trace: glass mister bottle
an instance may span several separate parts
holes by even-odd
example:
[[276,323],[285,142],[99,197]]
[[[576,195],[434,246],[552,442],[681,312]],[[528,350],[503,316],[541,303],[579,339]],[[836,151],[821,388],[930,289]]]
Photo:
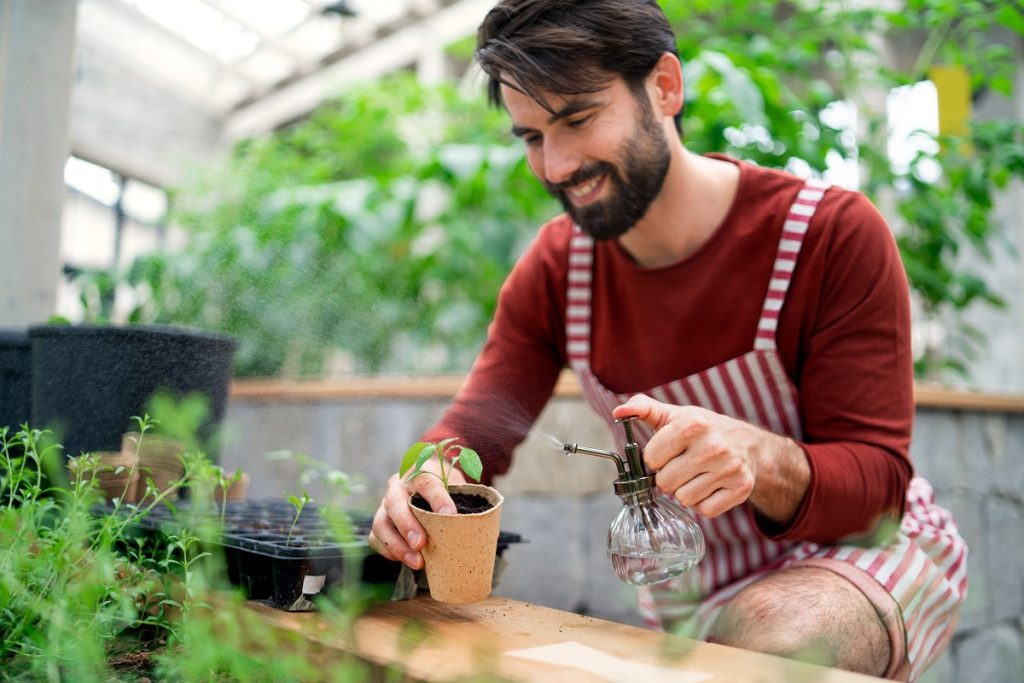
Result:
[[640,447],[633,438],[632,423],[636,417],[627,417],[615,421],[623,425],[626,435],[625,460],[616,453],[565,443],[562,448],[569,454],[585,454],[612,459],[616,463],[619,475],[612,488],[623,503],[623,508],[611,523],[608,533],[608,553],[615,575],[622,581],[636,585],[644,585],[662,582],[692,569],[704,557],[705,545],[703,533],[689,513],[675,503],[661,500],[655,489],[655,475],[647,472]]

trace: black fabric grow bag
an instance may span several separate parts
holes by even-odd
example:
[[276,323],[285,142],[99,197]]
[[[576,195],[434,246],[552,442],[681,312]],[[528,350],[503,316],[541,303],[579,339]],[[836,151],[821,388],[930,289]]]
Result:
[[8,426],[11,433],[16,432],[21,425],[31,420],[31,341],[27,332],[19,331],[0,330],[0,427]]
[[29,328],[32,347],[32,397],[31,420],[34,426],[54,429],[64,445],[65,453],[72,456],[87,452],[120,450],[122,434],[135,428],[131,417],[143,415],[150,397],[163,390],[178,399],[197,392],[209,402],[210,416],[198,435],[208,440],[222,420],[226,407],[235,342],[231,337],[193,329],[146,325],[124,327],[81,325],[67,326],[46,325]]

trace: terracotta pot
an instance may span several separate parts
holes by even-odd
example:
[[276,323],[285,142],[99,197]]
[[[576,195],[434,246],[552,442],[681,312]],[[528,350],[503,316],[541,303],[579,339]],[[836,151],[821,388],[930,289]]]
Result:
[[447,515],[426,511],[411,505],[412,512],[426,531],[428,541],[422,551],[431,597],[441,602],[457,604],[479,601],[489,596],[492,588],[494,567],[500,530],[500,515],[503,498],[494,488],[477,484],[451,485],[450,492],[474,494],[484,497],[493,506],[483,513]]
[[[246,472],[242,472],[240,479],[229,486],[227,492],[227,501],[242,501],[246,500],[250,481],[250,475]],[[219,503],[223,498],[223,489],[219,484],[215,487],[213,500]]]
[[[120,451],[97,453],[98,459],[98,469],[94,472],[82,472],[82,478],[87,481],[93,478],[97,480],[98,488],[105,500],[111,501],[115,498],[122,498],[125,503],[138,503],[141,496],[140,487],[144,491],[144,483],[140,483],[140,474],[137,468],[133,468],[134,458],[127,455]],[[69,476],[74,479],[77,475],[77,460],[71,459],[68,464]]]
[[[134,458],[137,453],[140,477],[139,488],[139,496],[145,495],[147,485],[146,479],[151,479],[158,492],[172,489],[172,483],[181,478],[184,473],[184,464],[181,458],[184,448],[180,443],[164,437],[148,434],[143,436],[136,432],[130,432],[123,435],[122,446],[122,453],[125,457]],[[173,488],[167,499],[177,499],[178,493],[177,488]]]

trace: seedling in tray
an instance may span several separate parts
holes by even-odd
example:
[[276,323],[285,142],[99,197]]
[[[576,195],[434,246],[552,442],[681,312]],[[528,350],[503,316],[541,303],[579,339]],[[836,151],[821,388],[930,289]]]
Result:
[[307,492],[303,491],[301,498],[290,494],[287,498],[288,502],[295,508],[295,514],[293,519],[286,539],[286,543],[290,542],[295,528],[299,520],[304,508],[311,500]]

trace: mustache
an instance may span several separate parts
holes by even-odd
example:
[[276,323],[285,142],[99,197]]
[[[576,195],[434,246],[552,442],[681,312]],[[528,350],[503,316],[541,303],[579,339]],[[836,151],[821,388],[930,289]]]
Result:
[[559,183],[553,183],[545,182],[545,185],[551,194],[562,194],[572,187],[586,182],[596,177],[606,174],[613,173],[615,169],[610,163],[601,161],[579,169],[575,172],[566,180]]

